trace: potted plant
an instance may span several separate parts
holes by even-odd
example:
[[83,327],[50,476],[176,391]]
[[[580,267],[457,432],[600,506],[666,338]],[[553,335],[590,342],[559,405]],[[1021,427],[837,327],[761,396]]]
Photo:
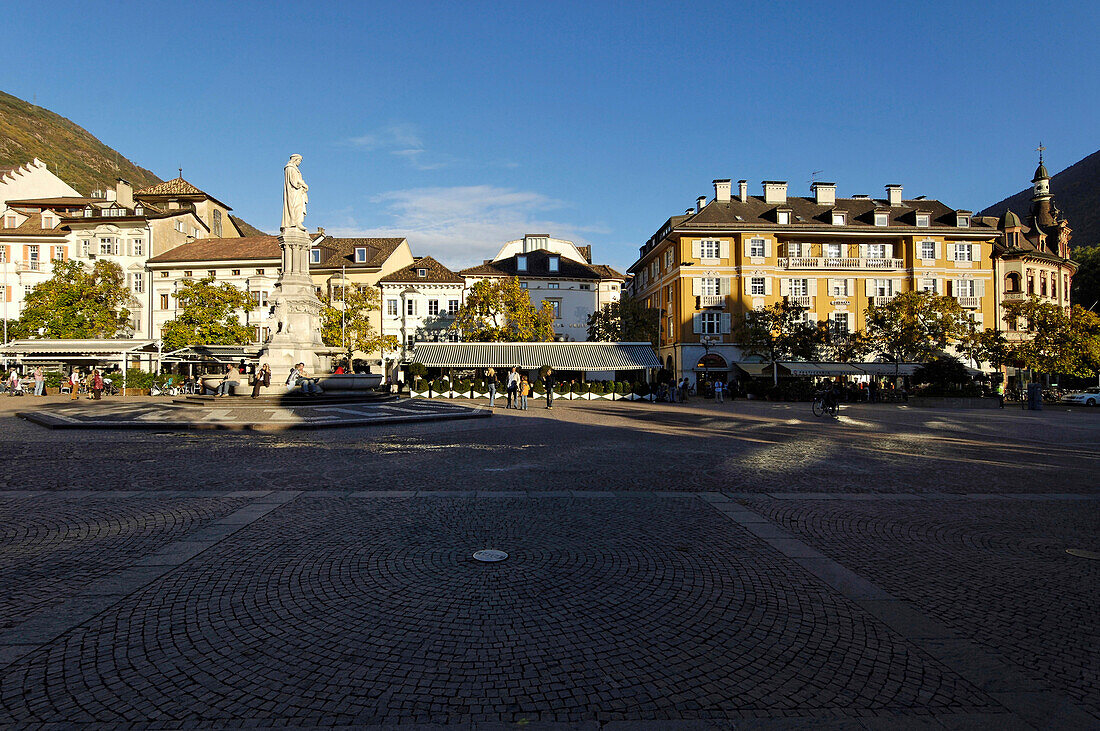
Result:
[[430,398],[429,387],[429,382],[421,378],[417,378],[412,381],[411,395],[414,397],[427,398]]

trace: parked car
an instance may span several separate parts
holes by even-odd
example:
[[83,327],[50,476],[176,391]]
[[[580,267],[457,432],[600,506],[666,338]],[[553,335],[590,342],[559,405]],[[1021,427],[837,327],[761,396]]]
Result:
[[1078,404],[1089,406],[1095,406],[1100,405],[1100,387],[1092,387],[1082,392],[1064,395],[1062,399],[1063,403]]

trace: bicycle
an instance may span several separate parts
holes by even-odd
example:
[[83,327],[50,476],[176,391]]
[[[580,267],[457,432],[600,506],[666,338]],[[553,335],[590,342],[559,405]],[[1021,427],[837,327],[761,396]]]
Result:
[[150,388],[150,396],[161,396],[165,395],[170,396],[175,396],[179,395],[180,391],[178,387],[174,386],[170,383],[167,383],[159,385],[155,384]]
[[813,413],[816,417],[822,417],[828,414],[837,418],[839,411],[839,405],[835,400],[830,403],[826,400],[827,393],[824,391],[817,391],[814,395],[811,408]]

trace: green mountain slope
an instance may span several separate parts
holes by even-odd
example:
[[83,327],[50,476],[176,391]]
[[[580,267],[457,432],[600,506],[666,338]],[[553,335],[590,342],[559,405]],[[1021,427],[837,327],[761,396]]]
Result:
[[97,139],[89,132],[60,115],[0,91],[0,166],[19,165],[30,161],[36,157],[46,163],[51,171],[82,194],[87,195],[94,189],[113,188],[117,178],[127,179],[137,189],[161,182],[152,172],[136,165]]
[[[1072,230],[1071,246],[1075,248],[1100,244],[1100,151],[1099,150],[1051,177],[1051,188],[1055,203],[1062,212]],[[1033,189],[1028,188],[985,209],[981,215],[1001,216],[1006,210],[1012,210],[1026,222]]]

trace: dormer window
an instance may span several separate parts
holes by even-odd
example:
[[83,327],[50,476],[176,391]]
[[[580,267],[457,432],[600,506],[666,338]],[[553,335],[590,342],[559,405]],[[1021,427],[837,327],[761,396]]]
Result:
[[548,258],[548,268],[549,272],[554,273],[559,272],[559,257],[555,255]]
[[931,222],[931,218],[930,214],[926,213],[917,213],[916,216],[916,227],[929,227]]
[[832,225],[842,226],[846,225],[847,220],[847,216],[846,212],[840,211],[834,211],[832,214]]
[[7,216],[5,220],[5,227],[10,229],[17,228],[17,220],[16,216]]
[[785,225],[790,224],[791,215],[791,211],[787,210],[778,210],[777,213],[777,223],[780,225]]
[[317,248],[313,248],[310,252],[310,264],[319,264],[321,260],[321,251]]
[[84,207],[83,214],[84,217],[94,217],[94,209],[91,205]]
[[517,255],[516,260],[516,267],[517,271],[526,272],[528,268],[527,259],[527,255]]
[[365,263],[367,256],[367,248],[360,247],[355,249],[355,262],[360,263]]
[[134,209],[135,216],[144,216],[144,208],[141,204],[137,204]]
[[887,212],[875,212],[874,217],[874,225],[884,227],[889,225],[889,216]]
[[957,214],[957,227],[964,228],[970,227],[970,214]]
[[427,276],[427,269],[425,268],[418,268],[417,271],[417,276],[421,278],[426,278]]

